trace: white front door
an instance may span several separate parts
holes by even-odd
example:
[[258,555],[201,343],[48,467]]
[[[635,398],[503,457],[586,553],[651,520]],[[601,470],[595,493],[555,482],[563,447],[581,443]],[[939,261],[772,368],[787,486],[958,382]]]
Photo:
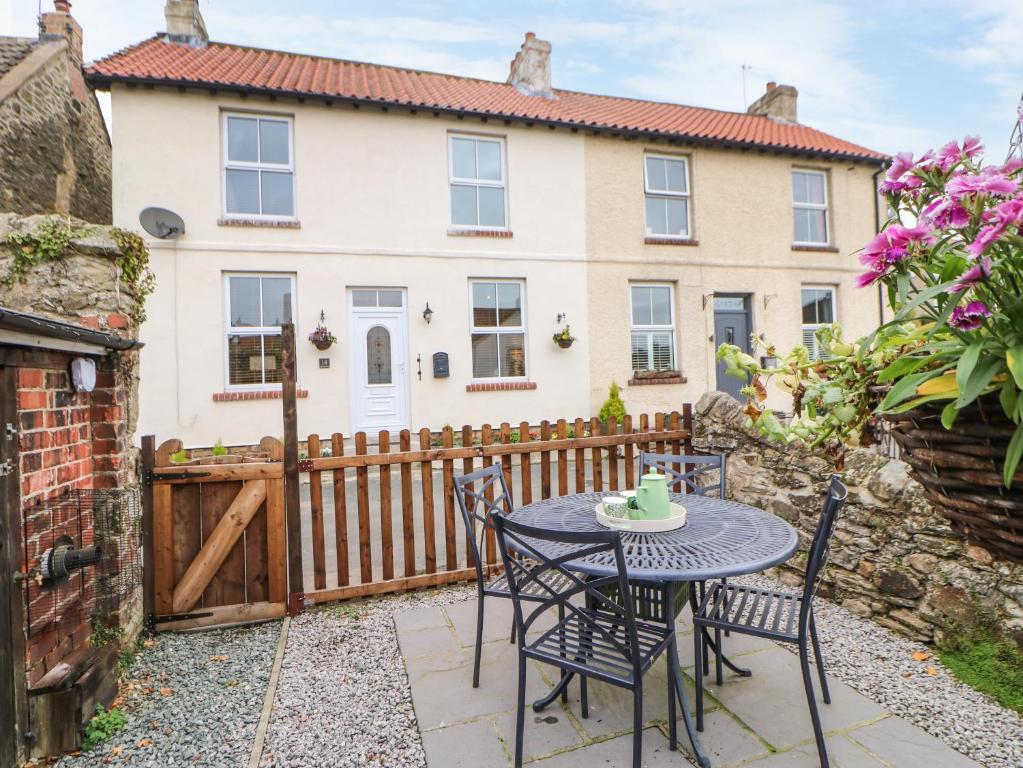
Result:
[[348,292],[349,314],[348,372],[353,430],[373,433],[382,429],[403,429],[409,427],[409,388],[406,329],[407,323],[404,291],[400,289],[353,289]]

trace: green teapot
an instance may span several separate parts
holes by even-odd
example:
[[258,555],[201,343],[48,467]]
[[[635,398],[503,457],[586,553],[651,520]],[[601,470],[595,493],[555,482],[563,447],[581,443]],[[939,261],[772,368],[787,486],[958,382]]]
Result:
[[637,501],[644,518],[654,520],[667,519],[670,515],[670,506],[668,489],[666,476],[651,471],[641,477],[641,481],[637,491]]

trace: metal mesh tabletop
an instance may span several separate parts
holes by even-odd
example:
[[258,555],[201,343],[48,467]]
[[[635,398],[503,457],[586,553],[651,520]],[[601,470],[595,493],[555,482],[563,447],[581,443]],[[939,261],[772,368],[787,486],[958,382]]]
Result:
[[[680,529],[659,533],[623,533],[622,540],[630,578],[662,581],[695,581],[757,572],[785,561],[795,552],[798,542],[796,531],[785,521],[769,513],[741,503],[695,495],[671,494],[671,500],[687,508],[687,524]],[[511,515],[516,522],[550,530],[579,531],[607,530],[595,520],[595,506],[607,493],[588,493],[550,499],[523,506]],[[569,563],[572,570],[597,576],[613,574],[616,570],[613,555],[605,554]],[[548,542],[531,542],[547,557],[554,558],[571,552],[573,546]]]

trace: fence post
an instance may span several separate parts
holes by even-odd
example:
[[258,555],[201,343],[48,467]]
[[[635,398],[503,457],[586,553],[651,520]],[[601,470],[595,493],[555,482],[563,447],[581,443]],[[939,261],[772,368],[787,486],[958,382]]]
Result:
[[143,566],[143,617],[148,622],[152,622],[155,615],[155,583],[153,535],[153,504],[152,471],[155,465],[155,437],[151,435],[143,435],[141,443],[142,500],[142,518],[141,523]]
[[297,615],[304,607],[304,592],[301,541],[300,501],[296,390],[296,347],[294,323],[282,323],[282,399],[283,409],[285,494],[288,548],[288,572],[289,580],[288,615]]

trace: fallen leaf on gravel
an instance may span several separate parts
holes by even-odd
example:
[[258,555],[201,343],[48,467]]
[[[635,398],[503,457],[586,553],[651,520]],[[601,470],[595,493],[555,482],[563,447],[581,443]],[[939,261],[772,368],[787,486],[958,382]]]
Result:
[[168,687],[160,688],[160,695],[166,697],[171,696],[173,693],[172,689]]
[[226,661],[228,659],[228,655],[215,655],[209,658],[211,661],[220,662]]
[[912,658],[917,661],[924,661],[930,658],[931,654],[921,651],[919,651],[912,654]]
[[152,744],[152,740],[149,738],[142,738],[136,745],[141,748],[150,746]]
[[902,673],[903,678],[909,678],[913,676],[913,673],[909,671]]
[[926,671],[929,676],[936,676],[940,673],[939,672],[936,668],[932,667],[928,667],[927,666]]

